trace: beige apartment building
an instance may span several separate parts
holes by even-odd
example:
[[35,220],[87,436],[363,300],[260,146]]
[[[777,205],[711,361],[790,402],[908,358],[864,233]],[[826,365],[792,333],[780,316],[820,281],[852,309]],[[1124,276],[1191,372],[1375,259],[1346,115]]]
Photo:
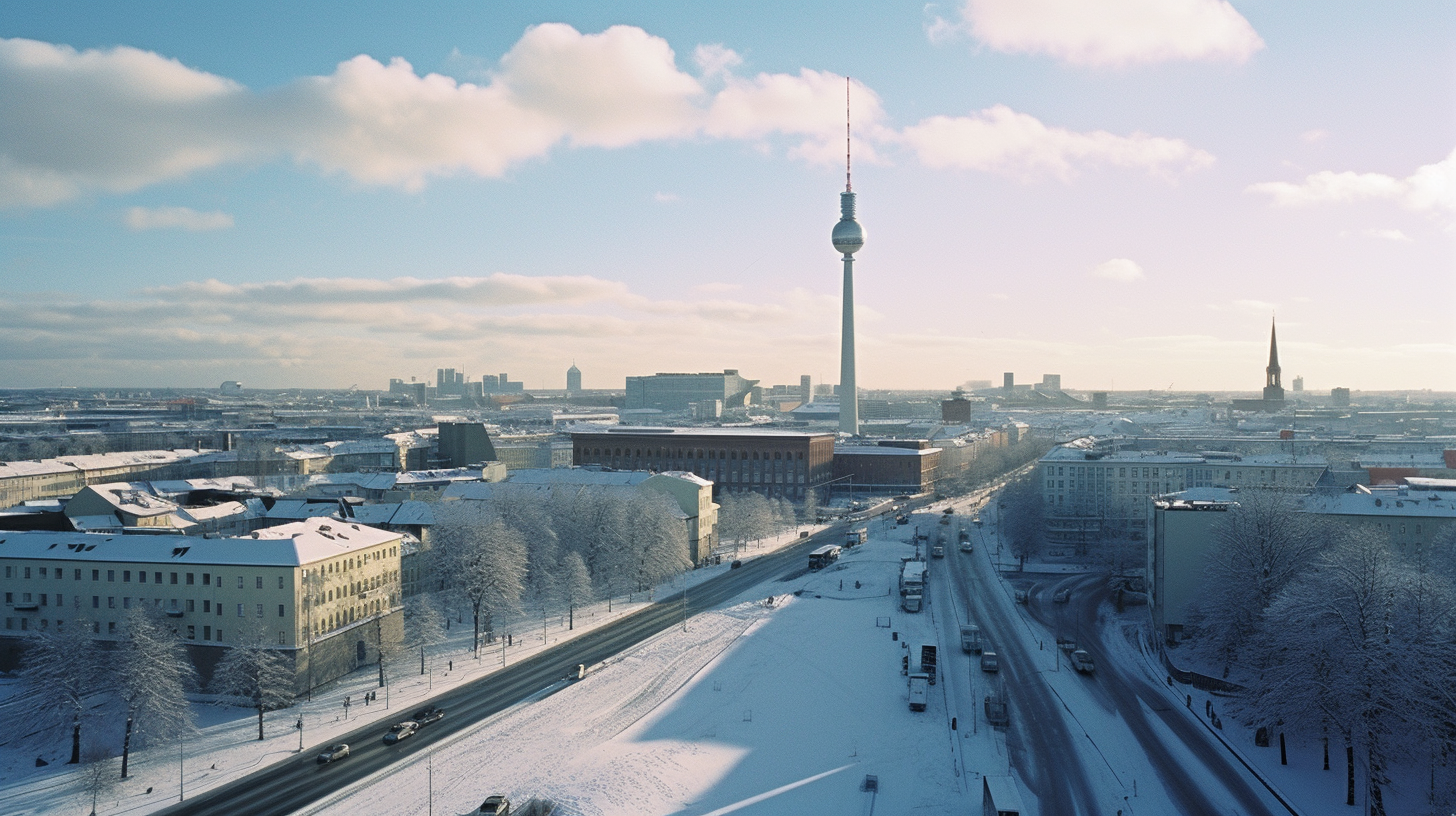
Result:
[[147,606],[171,621],[205,683],[227,648],[244,638],[261,636],[289,660],[300,692],[377,660],[379,645],[399,637],[401,601],[400,580],[401,534],[328,518],[313,518],[230,538],[34,532],[0,533],[4,628],[0,632],[0,671],[17,667],[28,636],[68,626],[88,626],[100,641],[120,640],[128,613]]

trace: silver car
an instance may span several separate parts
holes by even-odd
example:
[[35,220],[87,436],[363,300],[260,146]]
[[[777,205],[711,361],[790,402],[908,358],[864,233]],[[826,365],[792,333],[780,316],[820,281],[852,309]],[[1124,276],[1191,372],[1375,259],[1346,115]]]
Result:
[[350,754],[350,747],[348,744],[340,743],[331,746],[319,754],[317,758],[318,764],[327,764],[340,759],[347,758]]

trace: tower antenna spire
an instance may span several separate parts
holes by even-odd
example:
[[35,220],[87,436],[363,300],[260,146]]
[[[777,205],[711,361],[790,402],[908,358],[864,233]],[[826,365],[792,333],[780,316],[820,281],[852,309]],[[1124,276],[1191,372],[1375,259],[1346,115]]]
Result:
[[846,75],[846,184],[846,192],[852,192],[851,175],[850,134],[850,78]]

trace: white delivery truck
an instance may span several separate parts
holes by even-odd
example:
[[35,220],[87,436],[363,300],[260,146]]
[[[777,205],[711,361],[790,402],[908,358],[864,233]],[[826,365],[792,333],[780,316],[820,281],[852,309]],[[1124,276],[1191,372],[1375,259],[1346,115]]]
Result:
[[921,673],[909,675],[908,696],[910,711],[925,711],[928,697],[928,675]]

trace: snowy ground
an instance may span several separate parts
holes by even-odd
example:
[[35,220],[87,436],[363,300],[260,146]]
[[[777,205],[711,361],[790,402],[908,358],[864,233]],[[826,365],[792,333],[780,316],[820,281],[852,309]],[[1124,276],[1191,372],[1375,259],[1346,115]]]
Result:
[[[362,669],[316,691],[312,701],[302,700],[293,708],[267,714],[264,741],[258,741],[255,711],[203,702],[193,703],[200,733],[185,743],[185,791],[187,798],[298,753],[300,737],[292,724],[302,715],[304,722],[304,744],[311,750],[367,721],[392,722],[430,696],[491,673],[502,665],[500,648],[483,649],[480,661],[469,659],[470,625],[453,625],[448,642],[431,652],[430,673],[421,677],[417,660],[403,660],[391,669],[389,686],[379,689],[374,668]],[[83,793],[81,769],[63,764],[70,756],[69,733],[39,744],[22,726],[33,718],[13,678],[0,678],[0,722],[22,725],[0,729],[0,811],[7,816],[62,813],[89,812],[91,798]],[[145,814],[179,801],[179,766],[176,742],[164,747],[132,753],[129,777],[108,797],[100,799],[99,814]],[[621,598],[577,610],[574,630],[568,631],[563,617],[550,616],[543,627],[540,621],[521,621],[504,659],[509,664],[643,607],[648,599],[638,595],[630,603]],[[722,565],[695,570],[658,588],[661,595],[703,582],[730,569],[726,560]],[[797,541],[797,530],[743,549],[738,557],[749,560]],[[119,754],[121,735],[92,729],[85,740],[89,748],[95,738],[107,749]],[[355,702],[345,720],[342,702],[347,695],[357,702],[368,691],[378,691],[378,701],[366,707]],[[49,765],[36,767],[36,758],[43,758]]]

